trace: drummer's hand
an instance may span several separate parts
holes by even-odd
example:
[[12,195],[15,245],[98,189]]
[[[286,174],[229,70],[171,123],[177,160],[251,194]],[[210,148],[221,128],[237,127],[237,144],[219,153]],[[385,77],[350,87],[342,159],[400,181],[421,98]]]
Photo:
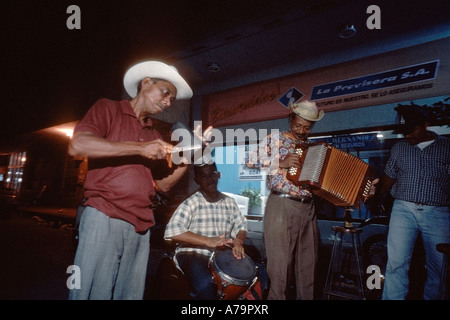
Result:
[[220,235],[222,236],[216,237],[211,237],[208,239],[209,243],[209,245],[207,246],[214,248],[221,247],[228,244],[232,244],[233,239],[225,238],[225,234]]
[[239,260],[242,258],[245,258],[245,252],[242,239],[236,238],[232,241],[233,245],[232,251],[235,258]]

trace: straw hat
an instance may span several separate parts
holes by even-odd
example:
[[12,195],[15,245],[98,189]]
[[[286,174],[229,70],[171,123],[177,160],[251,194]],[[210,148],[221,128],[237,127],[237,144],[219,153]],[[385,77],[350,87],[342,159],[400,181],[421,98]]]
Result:
[[296,103],[292,103],[290,106],[291,111],[302,118],[309,121],[314,121],[312,122],[318,121],[322,119],[324,115],[324,111],[322,110],[319,111],[315,103],[307,100]]
[[187,83],[174,67],[158,61],[146,61],[137,64],[130,68],[126,73],[123,80],[125,89],[130,97],[132,98],[136,97],[138,84],[145,78],[159,78],[170,82],[176,87],[177,91],[176,98],[179,100],[192,98],[193,92]]

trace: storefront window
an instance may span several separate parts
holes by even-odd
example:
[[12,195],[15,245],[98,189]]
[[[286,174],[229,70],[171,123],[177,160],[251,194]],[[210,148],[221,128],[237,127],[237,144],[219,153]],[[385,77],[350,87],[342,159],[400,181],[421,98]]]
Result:
[[248,153],[258,145],[255,142],[248,144],[237,144],[229,146],[220,147],[216,147],[215,158],[218,169],[221,174],[218,187],[220,191],[249,197],[248,214],[253,215],[262,215],[264,211],[265,201],[270,191],[267,187],[265,172],[258,169],[249,169],[245,164],[248,157]]
[[[271,191],[267,188],[265,172],[257,169],[248,169],[245,165],[245,161],[247,153],[258,145],[256,142],[250,143],[237,143],[233,145],[215,147],[216,160],[218,169],[222,174],[219,183],[219,191],[240,195],[245,195],[249,197],[257,195],[261,198],[260,205],[256,210],[250,209],[250,203],[249,205],[248,215],[264,215],[265,202]],[[381,177],[392,146],[399,139],[404,136],[393,134],[391,130],[386,131],[353,133],[347,135],[311,137],[311,140],[325,142],[341,150],[351,154],[366,162],[375,169],[376,173],[374,177]],[[320,218],[326,219],[343,218],[345,207],[337,207],[323,199],[317,197],[316,202]],[[378,215],[386,215],[390,213],[389,202],[382,212],[376,210],[380,208],[372,208],[364,203],[361,203],[359,207],[353,208],[352,214],[353,218],[363,220]],[[439,134],[449,136],[450,134],[449,128],[445,126],[435,126],[428,129]]]
[[22,186],[24,168],[26,161],[26,152],[21,152],[19,153],[14,153],[10,155],[5,184],[6,189],[14,194],[18,194],[20,190],[21,184]]

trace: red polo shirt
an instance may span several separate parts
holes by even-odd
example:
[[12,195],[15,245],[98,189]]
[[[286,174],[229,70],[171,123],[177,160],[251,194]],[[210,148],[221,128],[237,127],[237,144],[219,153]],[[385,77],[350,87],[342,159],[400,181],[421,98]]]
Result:
[[[139,156],[121,157],[94,159],[89,159],[88,163],[89,167],[84,185],[85,190],[86,205],[94,207],[110,217],[126,221],[134,225],[136,232],[144,232],[154,225],[154,216],[151,207],[151,198],[155,193],[152,174],[149,160]],[[129,102],[125,100],[121,101],[115,101],[107,99],[101,99],[94,104],[75,128],[74,132],[87,131],[112,141],[149,141],[162,138],[159,132],[153,129],[151,119],[143,126],[136,116]]]

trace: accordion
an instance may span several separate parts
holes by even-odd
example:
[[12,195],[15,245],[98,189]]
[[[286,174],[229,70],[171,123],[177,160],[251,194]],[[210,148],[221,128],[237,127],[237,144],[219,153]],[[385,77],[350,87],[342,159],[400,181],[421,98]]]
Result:
[[324,143],[313,143],[309,145],[298,148],[294,151],[300,155],[300,168],[293,167],[288,169],[287,178],[298,186],[310,188],[314,194],[330,202],[336,206],[345,207],[359,206],[360,203],[369,192],[371,185],[371,180],[375,174],[375,169],[365,162],[355,156]]

